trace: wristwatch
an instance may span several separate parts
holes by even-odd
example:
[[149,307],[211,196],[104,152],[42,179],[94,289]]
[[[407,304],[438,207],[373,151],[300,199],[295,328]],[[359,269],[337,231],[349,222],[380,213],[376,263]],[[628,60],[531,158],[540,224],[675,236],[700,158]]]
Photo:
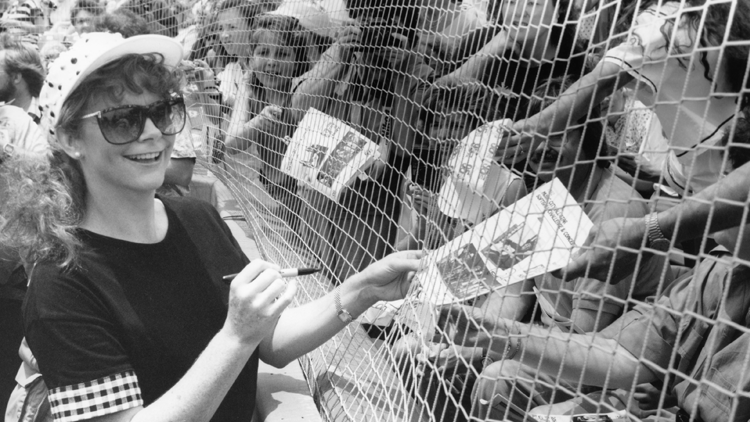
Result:
[[334,301],[336,309],[337,315],[341,321],[347,324],[352,323],[353,319],[352,315],[345,309],[343,307],[341,303],[340,292],[340,285],[334,289]]
[[658,224],[657,213],[654,212],[649,214],[645,217],[645,221],[648,238],[648,242],[646,246],[657,251],[666,252],[670,249],[671,243],[664,235]]

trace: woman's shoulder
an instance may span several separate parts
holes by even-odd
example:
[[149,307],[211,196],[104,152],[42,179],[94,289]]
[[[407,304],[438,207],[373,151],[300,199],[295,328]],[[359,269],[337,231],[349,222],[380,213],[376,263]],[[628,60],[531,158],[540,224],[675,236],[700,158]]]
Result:
[[214,207],[208,202],[195,198],[187,196],[180,197],[161,197],[159,198],[166,208],[174,212],[180,219],[198,217],[207,217],[221,219],[220,216]]
[[42,262],[35,264],[30,272],[28,289],[25,299],[25,319],[29,320],[49,318],[53,319],[69,312],[73,312],[83,304],[97,302],[101,294],[97,293],[111,285],[112,276],[101,265],[97,265],[93,254],[81,253],[75,263],[63,268],[58,262]]

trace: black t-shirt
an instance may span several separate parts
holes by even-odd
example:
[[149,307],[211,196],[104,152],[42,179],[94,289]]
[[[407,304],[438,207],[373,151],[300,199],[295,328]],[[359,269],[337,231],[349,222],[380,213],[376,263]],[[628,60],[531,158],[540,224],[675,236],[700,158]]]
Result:
[[[78,267],[64,272],[54,264],[40,264],[34,269],[24,308],[26,336],[49,389],[53,414],[58,418],[111,413],[111,407],[130,408],[139,401],[135,377],[145,406],[152,403],[173,386],[184,375],[222,326],[226,317],[229,287],[222,281],[222,276],[239,271],[249,262],[218,213],[208,204],[189,198],[162,198],[170,222],[165,240],[155,244],[139,244],[111,238],[82,230],[79,236],[84,245]],[[219,421],[250,421],[254,410],[258,359],[257,350],[229,392],[212,420]],[[90,394],[99,397],[98,403],[77,404],[77,400]]]

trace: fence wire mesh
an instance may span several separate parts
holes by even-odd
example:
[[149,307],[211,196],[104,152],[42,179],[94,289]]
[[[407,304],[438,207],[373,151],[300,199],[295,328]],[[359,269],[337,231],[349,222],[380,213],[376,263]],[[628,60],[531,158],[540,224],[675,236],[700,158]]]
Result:
[[[269,1],[227,0],[196,3],[196,23],[183,32],[197,71],[186,90],[192,143],[200,163],[229,187],[265,259],[287,267],[322,267],[322,275],[302,282],[298,302],[314,299],[394,250],[424,249],[424,266],[405,301],[371,309],[330,342],[302,360],[309,384],[326,420],[538,420],[604,421],[615,420],[742,421],[750,419],[748,327],[749,291],[746,242],[748,129],[746,120],[750,8],[748,1],[564,0],[301,0]],[[573,266],[558,263],[572,253]],[[571,242],[557,243],[563,231]]]

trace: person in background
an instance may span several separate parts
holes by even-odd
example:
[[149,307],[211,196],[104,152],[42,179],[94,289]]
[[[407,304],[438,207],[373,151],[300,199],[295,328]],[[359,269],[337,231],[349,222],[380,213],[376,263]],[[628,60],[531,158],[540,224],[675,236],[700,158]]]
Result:
[[301,230],[305,241],[326,268],[334,283],[340,282],[393,250],[397,234],[397,217],[400,212],[399,194],[403,177],[411,162],[413,148],[418,136],[417,128],[421,106],[433,70],[423,62],[416,51],[418,16],[418,7],[404,0],[373,1],[359,0],[347,3],[349,14],[357,22],[351,22],[339,31],[337,42],[327,51],[294,91],[291,108],[297,116],[292,120],[299,121],[310,106],[343,121],[380,146],[380,158],[367,171],[367,180],[356,180],[353,185],[345,188],[337,203],[314,191],[307,188],[303,194],[307,202]]
[[260,174],[260,180],[269,194],[296,214],[300,206],[296,202],[297,183],[292,177],[281,172],[280,167],[286,148],[286,137],[292,135],[296,127],[295,114],[291,111],[294,80],[307,72],[318,59],[317,49],[330,43],[328,36],[331,25],[326,10],[302,3],[291,3],[280,6],[277,10],[256,16],[252,27],[246,28],[247,21],[238,21],[229,14],[236,13],[230,10],[220,12],[218,21],[225,26],[235,25],[235,30],[222,33],[222,39],[228,51],[247,63],[248,70],[238,93],[225,142],[228,154],[237,154],[255,146],[263,164]]
[[[733,39],[750,41],[750,26],[735,15],[732,22],[727,21],[732,7],[728,4],[709,5],[697,10],[683,11],[681,2],[671,1],[661,5],[655,0],[642,1],[629,41],[609,50],[598,66],[575,84],[560,99],[538,114],[516,122],[513,128],[520,133],[527,131],[510,139],[507,151],[500,151],[506,161],[523,159],[531,146],[531,139],[527,134],[533,131],[543,135],[564,128],[569,118],[575,120],[585,113],[592,103],[597,104],[622,86],[638,80],[636,96],[644,104],[653,106],[672,148],[665,178],[674,191],[686,195],[699,191],[714,183],[721,170],[723,151],[706,147],[714,145],[721,137],[724,127],[736,111],[736,97],[741,88],[748,53],[740,47],[719,45],[727,34]],[[685,67],[682,57],[685,53],[695,57],[698,68]],[[698,23],[704,16],[712,23],[706,27],[707,34],[698,35]],[[666,35],[661,29],[671,22],[679,22],[675,34]],[[738,9],[738,14],[750,15],[750,5],[743,3]],[[697,45],[718,47],[711,54],[697,49]],[[664,100],[678,100],[686,96],[700,100],[685,102]],[[689,0],[688,4],[703,5],[703,0]],[[712,96],[713,88],[727,95]],[[719,53],[722,49],[728,52],[720,59]],[[675,46],[670,49],[662,48],[666,44]],[[689,177],[691,186],[686,186]]]
[[62,42],[54,41],[49,41],[44,44],[44,46],[40,49],[39,54],[45,69],[46,70],[49,64],[53,61],[58,57],[60,53],[67,50],[67,47]]
[[[0,407],[3,411],[16,384],[15,380],[20,365],[19,350],[23,336],[23,328],[21,307],[27,288],[27,275],[19,252],[0,242],[0,338]],[[1,105],[0,110],[0,169],[12,160],[30,158],[44,155],[48,148],[47,138],[31,117],[20,108],[10,105]],[[7,189],[12,189],[10,178],[5,177],[0,170],[0,204],[9,200]],[[0,213],[0,222],[4,218]]]
[[[558,375],[557,383],[584,384],[603,388],[630,391],[636,385],[633,396],[636,402],[627,409],[631,414],[661,412],[673,405],[668,398],[676,399],[678,421],[694,420],[707,422],[746,421],[750,416],[750,404],[745,397],[750,387],[744,368],[750,348],[750,335],[747,311],[750,307],[750,286],[747,282],[750,268],[724,248],[720,247],[702,256],[694,270],[677,279],[652,302],[641,302],[597,334],[567,333],[519,324],[514,321],[460,305],[444,310],[439,326],[460,326],[459,336],[445,335],[449,341],[486,347],[501,353],[506,362],[536,368],[542,373]],[[750,109],[746,109],[723,136],[722,143],[728,146],[729,162],[733,169],[745,166],[750,158],[750,125],[745,116]],[[613,410],[599,400],[578,396],[574,401],[542,406],[530,412],[539,418],[568,417],[583,406],[605,414]],[[642,388],[650,383],[661,385],[654,400],[645,400],[654,396]],[[664,404],[659,398],[665,396]]]
[[[653,105],[670,145],[665,182],[684,197],[677,205],[644,218],[614,219],[592,229],[584,252],[559,272],[579,276],[587,272],[592,277],[614,283],[619,282],[620,269],[632,267],[639,254],[624,253],[622,247],[640,250],[644,238],[649,251],[664,252],[674,245],[702,237],[707,232],[720,244],[747,260],[750,250],[743,242],[750,241],[750,236],[738,237],[745,223],[744,206],[733,205],[747,202],[746,182],[750,164],[728,170],[725,159],[725,149],[720,141],[738,108],[747,101],[744,82],[748,61],[747,45],[750,41],[750,4],[743,2],[715,4],[689,0],[685,3],[696,8],[686,8],[679,2],[642,2],[629,41],[609,51],[597,68],[571,87],[561,99],[540,113],[515,124],[516,129],[527,133],[509,139],[503,157],[510,160],[524,157],[532,141],[528,133],[544,133],[560,130],[568,120],[581,115],[592,104],[597,104],[615,89],[633,81],[637,82],[637,97],[646,105]],[[663,32],[664,25],[677,25],[673,34]],[[685,60],[691,60],[696,66],[684,66]],[[699,25],[705,33],[698,35]],[[723,45],[725,38],[733,43]],[[665,42],[673,48],[665,50]],[[696,100],[684,101],[688,97]]]
[[101,32],[120,33],[123,37],[128,38],[137,35],[147,34],[151,33],[147,23],[144,19],[128,9],[116,9],[115,11],[103,14],[94,19],[92,32]]
[[52,8],[53,4],[44,0],[14,0],[14,1],[0,19],[0,27],[17,35],[31,35],[32,38],[36,38],[50,27],[49,16],[49,9]]
[[149,27],[149,31],[153,34],[159,34],[174,37],[178,34],[179,25],[175,17],[170,14],[170,9],[166,1],[162,0],[129,0],[119,6],[118,9],[125,9],[133,12],[144,19],[147,23]]
[[40,113],[38,103],[38,97],[42,87],[46,71],[39,54],[32,45],[18,41],[11,35],[5,33],[0,35],[0,64],[2,72],[0,72],[0,102],[11,104],[21,108],[31,116],[35,123],[39,123]]
[[[590,278],[563,279],[547,274],[523,282],[519,293],[492,298],[485,312],[496,317],[515,319],[528,314],[536,302],[542,324],[555,332],[590,333],[600,331],[614,321],[634,303],[639,303],[667,288],[673,279],[668,262],[664,257],[651,255],[643,258],[637,267],[631,268],[622,284],[612,285]],[[638,192],[615,175],[611,168],[598,109],[593,109],[588,115],[580,119],[562,134],[556,134],[540,140],[538,147],[530,156],[528,167],[535,172],[540,182],[549,182],[556,178],[560,180],[594,225],[619,217],[640,218],[648,212],[645,202]],[[503,354],[488,351],[484,354],[494,362],[484,368],[474,391],[473,415],[483,418],[521,420],[529,408],[549,404],[551,400],[561,401],[577,390],[576,384],[556,380],[557,372],[539,372],[538,368],[503,360]],[[539,87],[529,107],[532,112],[539,110],[556,99],[570,85],[566,81],[557,79]]]
[[[43,155],[47,150],[46,138],[32,116],[19,105],[25,105],[30,108],[33,99],[28,89],[33,89],[36,97],[39,93],[45,73],[37,54],[31,47],[16,41],[7,34],[0,34],[0,100],[6,104],[0,106],[0,168],[13,158],[25,158],[37,155]],[[0,243],[0,336],[4,339],[0,344],[0,403],[6,403],[15,384],[15,378],[20,362],[18,351],[23,334],[21,311],[21,305],[26,289],[26,273],[18,252]],[[0,203],[7,200],[8,179],[0,176]]]
[[94,19],[104,13],[104,11],[95,0],[77,0],[75,7],[71,10],[71,21],[75,30],[78,35],[94,31]]
[[[174,138],[185,123],[185,107],[179,94],[180,76],[176,70],[184,53],[177,42],[157,34],[123,38],[117,34],[88,33],[52,64],[41,99],[44,111],[43,125],[50,138],[53,152],[38,160],[13,160],[11,172],[18,180],[3,207],[2,242],[23,251],[27,261],[35,263],[24,308],[25,335],[49,390],[50,411],[57,420],[160,421],[247,421],[253,417],[259,358],[279,368],[323,343],[377,301],[403,298],[419,264],[420,252],[405,252],[389,256],[346,281],[334,292],[307,304],[288,309],[298,284],[281,279],[277,266],[258,260],[250,263],[215,208],[192,198],[160,198],[154,192],[163,182]],[[240,272],[229,285],[221,277],[232,272]]]

